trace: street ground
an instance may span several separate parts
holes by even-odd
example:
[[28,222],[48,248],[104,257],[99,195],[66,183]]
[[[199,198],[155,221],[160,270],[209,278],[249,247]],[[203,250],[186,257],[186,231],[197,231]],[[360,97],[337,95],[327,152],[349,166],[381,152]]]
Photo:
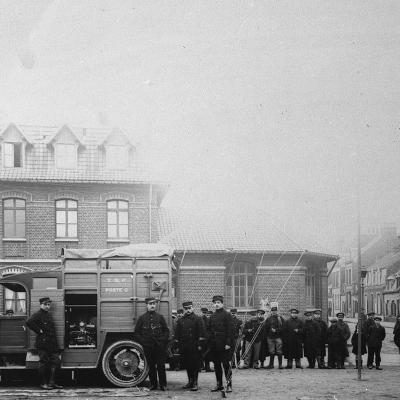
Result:
[[[400,399],[400,354],[393,341],[393,328],[387,327],[382,352],[382,371],[363,369],[360,381],[357,371],[354,367],[354,357],[349,346],[350,355],[345,370],[333,370],[305,369],[280,370],[276,368],[272,370],[261,369],[257,370],[233,370],[233,392],[225,394],[226,398],[240,400],[244,399],[289,400],[354,400]],[[181,389],[187,380],[185,371],[167,371],[168,392],[155,391],[149,391],[146,387],[125,389],[112,387],[100,377],[100,373],[92,370],[82,371],[77,371],[75,383],[71,381],[71,371],[63,371],[62,382],[65,388],[61,390],[44,391],[38,388],[36,384],[37,380],[36,371],[20,370],[5,375],[0,387],[0,400],[14,399],[23,400],[43,399],[50,400],[62,399],[77,400],[110,399],[114,398],[129,399],[140,397],[151,399],[192,400],[215,400],[223,398],[223,393],[219,392],[213,393],[209,390],[216,385],[214,373],[201,373],[199,377],[199,392],[193,392]],[[354,324],[349,323],[351,332],[354,332]],[[306,366],[306,360],[302,359],[302,365]],[[366,354],[363,359],[366,365]]]

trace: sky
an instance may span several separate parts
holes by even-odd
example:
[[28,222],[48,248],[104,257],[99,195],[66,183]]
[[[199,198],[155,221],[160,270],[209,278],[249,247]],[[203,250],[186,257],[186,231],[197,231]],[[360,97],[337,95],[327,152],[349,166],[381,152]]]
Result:
[[193,1],[36,1],[0,0],[0,123],[102,127],[119,127],[132,138],[146,159],[156,179],[167,181],[171,184],[163,205],[199,213],[214,214],[235,212],[268,213],[293,240],[307,248],[315,247],[337,253],[339,244],[356,236],[358,210],[363,231],[387,222],[400,226],[400,23],[400,3],[396,1],[277,1]]

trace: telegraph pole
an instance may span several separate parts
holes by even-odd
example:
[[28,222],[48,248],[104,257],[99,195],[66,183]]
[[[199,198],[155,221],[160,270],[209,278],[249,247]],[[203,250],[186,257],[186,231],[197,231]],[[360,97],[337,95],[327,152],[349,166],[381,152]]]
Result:
[[359,199],[358,197],[357,225],[358,225],[357,229],[358,233],[357,238],[357,246],[358,250],[357,263],[357,270],[358,282],[357,280],[358,288],[358,323],[357,327],[358,335],[357,363],[358,369],[357,367],[358,373],[358,380],[361,380],[362,357],[361,353],[362,341],[362,304],[361,281],[362,277],[361,270],[361,241],[360,237],[361,233],[360,224],[360,212]]

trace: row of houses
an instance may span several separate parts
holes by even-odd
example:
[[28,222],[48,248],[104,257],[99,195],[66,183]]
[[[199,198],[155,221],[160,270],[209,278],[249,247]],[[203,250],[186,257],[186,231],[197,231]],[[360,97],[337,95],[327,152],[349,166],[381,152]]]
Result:
[[[365,277],[361,280],[362,294],[362,307],[367,312],[372,311],[383,316],[386,321],[393,321],[400,312],[400,241],[397,235],[396,225],[388,224],[361,236],[361,262]],[[358,317],[358,289],[359,285],[358,276],[358,256],[356,247],[350,247],[343,254],[340,260],[334,267],[329,275],[328,292],[328,314],[333,315],[340,310],[350,317]]]
[[[303,249],[278,229],[261,212],[245,210],[238,216],[229,214],[224,206],[202,218],[203,210],[196,210],[191,213],[175,212],[162,207],[162,202],[169,187],[166,183],[153,180],[141,162],[137,149],[131,138],[119,129],[99,129],[18,125],[11,124],[0,129],[0,275],[30,270],[47,270],[60,265],[61,248],[108,248],[134,243],[159,242],[171,245],[176,250],[176,272],[174,277],[175,307],[185,300],[193,300],[197,308],[210,306],[213,294],[224,294],[228,307],[236,307],[242,313],[272,301],[278,301],[281,313],[286,313],[292,306],[303,310],[307,307],[318,307],[328,314],[327,285],[327,272],[338,256]],[[0,292],[0,313],[11,307],[15,313],[26,313],[26,294],[5,289]]]

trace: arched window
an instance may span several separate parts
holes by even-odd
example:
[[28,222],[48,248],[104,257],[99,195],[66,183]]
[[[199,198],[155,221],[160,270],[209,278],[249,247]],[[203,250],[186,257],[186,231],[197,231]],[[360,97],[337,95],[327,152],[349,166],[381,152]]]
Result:
[[391,306],[391,314],[392,316],[396,316],[397,314],[396,306],[396,302],[393,300],[392,299]]
[[128,229],[128,201],[120,200],[111,200],[107,202],[107,215],[108,237],[110,239],[125,239],[125,240],[129,238]]
[[226,267],[227,274],[226,285],[226,302],[227,307],[248,308],[252,308],[254,305],[254,294],[255,272],[255,268],[252,263],[240,261],[236,261]]
[[77,238],[77,208],[78,204],[77,201],[68,199],[62,199],[56,201],[56,238]]
[[3,199],[3,226],[4,238],[25,238],[25,210],[26,208],[24,199],[14,198]]

